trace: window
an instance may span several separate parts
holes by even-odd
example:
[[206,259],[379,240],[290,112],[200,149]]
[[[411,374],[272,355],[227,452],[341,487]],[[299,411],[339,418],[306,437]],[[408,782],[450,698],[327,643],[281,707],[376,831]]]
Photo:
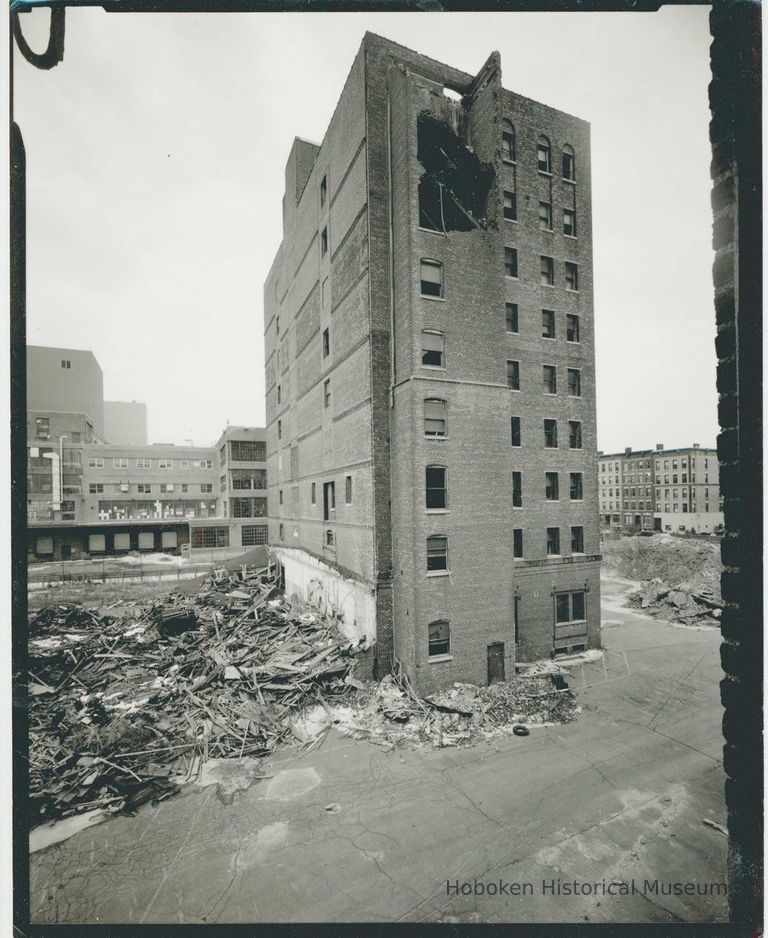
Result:
[[550,339],[555,339],[555,311],[544,309],[542,312],[542,337]]
[[559,500],[559,472],[545,472],[545,496],[546,500],[556,501]]
[[427,572],[440,572],[448,570],[448,538],[444,536],[431,536],[427,538]]
[[[230,441],[230,459],[235,462],[266,462],[266,445],[265,441],[255,441],[241,440],[239,441]],[[200,460],[200,468],[211,468],[211,460]]]
[[104,468],[104,459],[101,457],[89,457],[89,468]]
[[[279,315],[276,315],[275,320],[276,335],[280,335],[280,320]],[[279,356],[279,351],[278,354]]]
[[557,382],[556,367],[549,365],[543,365],[543,385],[545,394],[557,394]]
[[520,391],[520,370],[519,361],[507,360],[507,386],[511,389]]
[[555,556],[560,554],[560,531],[559,527],[548,527],[546,530],[546,549],[547,555]]
[[282,440],[282,420],[278,418],[277,425],[277,436],[278,440]]
[[504,119],[502,122],[502,158],[505,163],[514,163],[516,158],[515,155],[515,134],[514,127],[510,121]]
[[104,485],[101,483],[89,483],[89,493],[93,494],[104,493]]
[[136,467],[139,469],[150,469],[152,463],[151,459],[143,458],[138,458],[136,461]]
[[554,259],[551,257],[541,255],[540,258],[540,281],[541,285],[554,286]]
[[282,392],[281,385],[278,384],[277,387],[276,391],[277,399],[277,403],[279,406],[282,402]]
[[539,201],[539,226],[540,230],[552,230],[553,226],[552,213],[552,207],[551,203],[543,201]]
[[422,333],[422,366],[444,368],[444,335],[440,332],[424,330]]
[[39,439],[46,440],[50,439],[50,418],[35,418],[36,437]]
[[568,144],[563,148],[562,155],[562,178],[570,181],[575,181],[575,158],[573,149]]
[[506,325],[506,330],[511,333],[519,333],[519,309],[517,303],[505,303]]
[[61,360],[61,365],[62,369],[70,369],[71,367],[71,361],[69,360]]
[[328,251],[328,231],[327,226],[322,230],[321,237],[321,256],[325,256]]
[[189,467],[189,459],[185,459],[180,461],[180,468],[183,469],[188,469]]
[[281,541],[284,540],[284,524],[280,522],[279,527],[279,538]]
[[325,205],[327,198],[327,177],[323,175],[320,185],[320,206],[322,209]]
[[322,352],[323,358],[329,357],[330,351],[330,343],[329,328],[327,328],[323,331],[322,338]]
[[575,554],[584,554],[584,531],[583,526],[571,526],[571,552]]
[[331,548],[335,548],[335,537],[333,529],[326,529],[324,533],[324,543],[325,547]]
[[450,654],[450,627],[448,622],[444,620],[438,620],[429,624],[428,629],[428,656],[431,658]]
[[352,476],[348,474],[345,478],[345,504],[352,504]]
[[503,216],[506,220],[517,221],[517,216],[516,193],[511,191],[505,190],[503,194]]
[[581,472],[570,472],[570,499],[573,501],[579,501],[583,500],[583,476]]
[[331,380],[327,378],[324,382],[324,408],[329,408],[331,403]]
[[576,369],[568,369],[568,395],[576,397],[580,397],[581,395],[580,370]]
[[332,481],[323,483],[323,495],[324,521],[332,520],[335,516],[335,482]]
[[127,459],[123,458],[113,458],[112,463],[113,468],[127,468]]
[[505,247],[504,252],[505,276],[512,278],[518,278],[518,262],[517,249],[512,247]]
[[572,291],[578,291],[578,265],[572,262],[565,262],[565,277],[566,289]]
[[557,419],[544,419],[544,444],[546,448],[557,448],[558,444]]
[[137,490],[139,494],[151,494],[152,488],[151,484],[147,483],[138,483]]
[[436,437],[446,437],[446,418],[447,404],[445,400],[437,399],[425,399],[424,404],[424,430],[425,436]]
[[518,416],[511,416],[511,447],[521,447],[521,418]]
[[444,467],[434,466],[426,466],[426,508],[429,510],[443,510],[447,508],[447,493],[446,470]]
[[421,287],[421,295],[428,297],[443,297],[443,265],[439,262],[430,260],[422,259],[420,267]]
[[513,557],[516,559],[523,559],[523,529],[519,528],[513,528]]
[[[200,489],[201,493],[212,493],[212,483],[204,483],[200,485]],[[187,486],[182,485],[182,492],[184,492]]]
[[78,443],[78,444],[82,442],[82,433],[77,431],[73,431],[69,434],[70,440],[72,444]]
[[513,471],[512,476],[512,502],[513,508],[517,508],[522,507],[522,471]]
[[278,491],[278,501],[279,505],[283,505],[284,501],[283,494],[283,490],[281,489],[279,490]]
[[311,486],[311,504],[316,506],[316,483],[312,481]]
[[537,165],[538,171],[547,174],[551,173],[551,150],[548,138],[542,135],[538,138],[537,145]]
[[175,489],[175,483],[160,483],[160,490],[161,494],[173,493]]
[[569,421],[569,448],[574,449],[582,449],[582,426],[581,421]]
[[266,525],[249,525],[242,527],[242,538],[241,542],[242,546],[254,546],[267,543],[268,539],[268,529]]
[[579,316],[574,314],[566,314],[566,337],[567,341],[577,343],[580,341]]
[[159,469],[172,469],[174,464],[172,459],[159,459],[158,464]]
[[563,232],[565,235],[575,237],[576,235],[576,213],[574,209],[566,209],[563,210]]
[[558,624],[585,621],[585,594],[582,590],[576,592],[558,593],[556,596],[556,621]]

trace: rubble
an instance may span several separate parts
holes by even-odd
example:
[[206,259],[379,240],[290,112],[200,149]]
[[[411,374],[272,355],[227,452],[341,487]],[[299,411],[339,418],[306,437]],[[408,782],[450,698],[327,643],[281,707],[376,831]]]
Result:
[[722,604],[719,600],[719,596],[713,589],[705,587],[698,592],[692,591],[689,585],[682,583],[674,587],[670,587],[657,578],[642,583],[640,589],[628,595],[628,603],[643,609],[648,615],[687,625],[708,626],[716,626],[721,616]]
[[422,748],[465,746],[501,735],[526,735],[520,726],[547,725],[572,721],[578,712],[575,696],[560,675],[524,673],[506,682],[493,684],[487,687],[458,683],[448,690],[422,698],[414,693],[406,678],[389,675],[351,703],[337,704],[333,707],[333,723],[341,733],[388,748],[403,746]]
[[165,798],[194,776],[208,758],[263,756],[292,735],[295,717],[307,704],[350,692],[355,652],[362,648],[340,634],[335,620],[313,611],[293,609],[280,595],[268,572],[216,571],[193,598],[173,592],[156,603],[138,606],[132,616],[101,615],[73,604],[45,608],[31,617],[29,625],[29,761],[31,812],[34,824],[99,807],[113,813],[134,811],[143,802]]

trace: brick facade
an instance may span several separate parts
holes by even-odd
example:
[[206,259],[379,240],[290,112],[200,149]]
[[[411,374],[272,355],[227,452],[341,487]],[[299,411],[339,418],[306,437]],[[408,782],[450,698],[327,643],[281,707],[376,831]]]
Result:
[[[274,544],[300,548],[364,579],[377,598],[377,673],[384,673],[396,659],[419,689],[426,692],[456,680],[487,682],[489,645],[511,675],[515,660],[549,655],[556,649],[599,645],[599,539],[597,503],[589,129],[587,123],[502,89],[498,53],[474,77],[367,33],[297,205],[289,204],[298,157],[309,145],[297,140],[288,163],[284,238],[264,289],[270,537]],[[439,165],[424,173],[432,132],[467,163],[462,180],[478,179],[447,206],[456,225],[443,232],[420,226],[420,179],[449,170]],[[445,400],[449,430],[444,439],[424,435],[424,399]],[[447,505],[427,510],[424,494],[427,465],[445,469]],[[442,264],[442,297],[424,297],[421,291],[421,258]],[[448,570],[427,572],[427,539],[432,536],[448,537]],[[445,358],[437,368],[422,364],[422,331],[442,336]],[[450,623],[450,652],[430,655],[429,625],[437,620]],[[516,132],[516,163],[502,161],[502,120],[511,120]],[[517,221],[503,219],[509,173],[517,172]],[[573,591],[579,622],[556,625],[556,611]],[[542,185],[550,192],[553,230],[540,230],[539,204]],[[552,163],[545,173],[537,168],[537,138],[548,136]],[[558,420],[558,449],[544,449],[544,416]],[[324,522],[321,488],[335,482],[336,511]],[[554,285],[540,285],[540,255],[554,258]],[[545,472],[559,473],[560,500],[545,500]],[[566,146],[575,152],[575,180],[563,179],[561,155]],[[557,368],[557,393],[543,395],[543,364]],[[504,277],[505,248],[518,249],[518,276]],[[512,472],[523,472],[523,505],[512,507]],[[520,329],[512,334],[505,326],[506,303],[517,303]],[[564,235],[563,211],[575,206],[578,236]],[[542,309],[555,312],[555,337],[542,337]],[[507,360],[519,361],[520,390],[508,387]],[[581,424],[581,447],[568,446],[568,420]],[[560,529],[558,554],[547,554],[547,528]],[[566,262],[578,265],[577,289],[566,289]],[[520,417],[521,446],[512,448],[510,417]],[[513,557],[514,528],[523,530],[523,557]],[[578,316],[578,337],[566,338],[566,315]],[[345,476],[353,475],[353,504],[344,504]],[[289,450],[298,447],[298,478],[291,478]],[[330,203],[330,227],[321,207],[323,178]],[[580,393],[569,393],[569,369],[579,373]],[[330,328],[331,356],[324,355],[324,329]],[[578,494],[570,498],[570,474],[578,475]],[[296,487],[296,500],[286,499],[288,485]],[[323,254],[322,237],[329,231],[328,254]],[[324,319],[323,293],[330,305]]]

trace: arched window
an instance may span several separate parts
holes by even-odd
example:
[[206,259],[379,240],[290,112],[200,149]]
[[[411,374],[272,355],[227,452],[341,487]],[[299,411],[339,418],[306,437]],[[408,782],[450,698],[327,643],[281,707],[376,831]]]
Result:
[[575,157],[573,149],[570,145],[564,145],[562,153],[562,178],[568,180],[575,181]]
[[450,654],[450,623],[446,620],[438,620],[431,622],[428,626],[428,654],[430,658],[433,657]]
[[551,174],[551,149],[549,139],[545,136],[541,135],[538,139],[537,144],[537,163],[539,172]]
[[429,510],[443,510],[447,508],[447,471],[445,467],[431,465],[426,467],[425,473],[426,507]]
[[516,159],[515,154],[515,133],[514,126],[509,120],[505,119],[502,122],[502,158],[504,162],[510,163],[514,163]]
[[432,437],[445,437],[447,432],[447,403],[444,399],[430,398],[424,399],[424,430],[425,436]]

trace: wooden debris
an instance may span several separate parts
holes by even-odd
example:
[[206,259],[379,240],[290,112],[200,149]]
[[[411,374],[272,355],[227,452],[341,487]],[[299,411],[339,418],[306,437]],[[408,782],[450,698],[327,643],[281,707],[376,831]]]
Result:
[[172,593],[161,602],[137,606],[132,616],[113,617],[70,605],[47,607],[29,619],[30,794],[33,816],[37,824],[96,806],[107,806],[111,812],[132,811],[147,801],[162,799],[177,790],[180,783],[199,774],[203,761],[211,756],[239,758],[266,755],[291,734],[291,721],[306,704],[352,691],[359,683],[350,677],[358,647],[339,632],[336,621],[316,611],[295,611],[280,593],[268,571],[241,569],[236,571],[216,570],[194,598]]

